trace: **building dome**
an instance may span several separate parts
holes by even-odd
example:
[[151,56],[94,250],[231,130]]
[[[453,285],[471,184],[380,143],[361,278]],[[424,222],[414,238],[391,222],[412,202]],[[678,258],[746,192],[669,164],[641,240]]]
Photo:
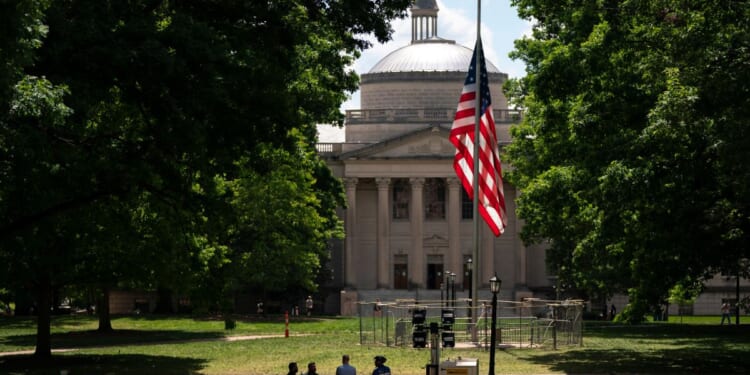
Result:
[[[429,40],[420,41],[398,49],[388,55],[375,64],[368,74],[407,72],[467,72],[472,58],[473,51],[452,41],[434,37]],[[486,61],[488,73],[501,73],[491,62]]]
[[[447,118],[450,111],[455,112],[457,98],[460,96],[473,55],[473,49],[461,45],[452,40],[444,39],[438,36],[438,8],[435,0],[420,0],[412,3],[411,43],[390,53],[373,66],[367,73],[361,75],[360,86],[360,102],[362,111],[372,111],[383,110],[390,111],[399,110],[399,119],[415,118],[408,113],[416,113],[427,109],[434,110],[429,116]],[[503,82],[507,81],[507,74],[501,73],[495,65],[485,60],[494,107],[499,108],[507,107],[507,103],[501,90]],[[396,132],[403,130],[392,124],[388,124]],[[371,112],[362,112],[369,116]],[[352,135],[354,130],[348,131]]]
[[412,9],[437,9],[437,5],[435,0],[418,0],[416,1],[415,1],[412,7]]

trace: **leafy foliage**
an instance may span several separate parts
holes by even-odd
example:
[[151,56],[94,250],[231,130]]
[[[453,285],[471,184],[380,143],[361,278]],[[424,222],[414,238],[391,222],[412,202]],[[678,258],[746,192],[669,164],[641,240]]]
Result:
[[629,292],[631,303],[629,320],[639,321],[647,310],[665,300],[671,288],[684,280],[705,280],[718,270],[738,270],[738,259],[748,257],[750,234],[750,201],[746,192],[749,173],[750,139],[746,130],[750,97],[748,58],[750,54],[750,5],[743,2],[641,1],[577,1],[515,0],[520,16],[537,20],[532,37],[517,41],[514,56],[526,62],[528,75],[510,86],[510,92],[527,110],[524,123],[513,130],[514,141],[507,153],[514,168],[509,179],[524,192],[518,203],[520,217],[527,221],[522,234],[526,242],[550,241],[548,258],[559,276],[594,295],[607,296],[617,292]]
[[[240,278],[254,288],[276,292],[296,288],[312,291],[318,287],[315,283],[317,273],[328,259],[328,239],[344,237],[341,221],[323,206],[321,196],[329,193],[322,194],[316,187],[316,178],[314,172],[321,162],[315,155],[315,151],[303,148],[302,142],[296,153],[290,153],[259,144],[255,157],[264,161],[269,167],[268,174],[263,174],[248,169],[236,180],[230,181],[229,185],[234,193],[233,206],[237,208],[238,223],[230,235],[234,256],[233,264],[243,270]],[[333,199],[339,205],[343,205],[342,189],[340,184]]]
[[[119,285],[181,290],[212,277],[204,274],[232,261],[252,268],[257,254],[298,251],[313,275],[324,258],[321,242],[338,231],[333,208],[340,203],[341,186],[311,151],[317,123],[340,123],[342,116],[337,110],[348,92],[356,90],[357,76],[347,67],[366,45],[364,35],[372,33],[381,41],[390,37],[390,19],[403,16],[409,0],[333,1],[286,0],[269,2],[117,1],[63,1],[28,0],[0,3],[0,210],[0,281],[35,294],[43,316],[53,288],[74,282],[106,288]],[[231,215],[257,209],[273,201],[273,219],[295,229],[288,232],[255,233],[267,229],[262,217],[239,220]],[[49,319],[40,315],[37,355],[49,355]],[[253,256],[232,258],[242,240],[252,245]],[[297,165],[287,179],[268,168]],[[271,195],[270,182],[278,183],[288,198]],[[283,154],[286,161],[269,156],[255,157],[255,152]],[[234,224],[236,238],[226,235],[229,224]],[[281,199],[258,201],[255,207],[245,199]],[[286,217],[294,210],[302,210],[300,217]],[[278,281],[286,276],[263,275]],[[290,162],[295,154],[305,162]],[[295,240],[312,246],[303,249]],[[265,272],[286,269],[265,267]],[[209,285],[220,291],[225,285]]]

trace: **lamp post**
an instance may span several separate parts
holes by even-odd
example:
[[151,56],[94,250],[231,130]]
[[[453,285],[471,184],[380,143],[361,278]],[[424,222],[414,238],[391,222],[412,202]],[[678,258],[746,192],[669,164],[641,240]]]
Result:
[[496,340],[496,329],[497,299],[497,295],[500,290],[502,281],[498,278],[496,272],[495,275],[491,278],[489,282],[491,291],[493,295],[492,304],[492,311],[491,334],[490,344],[491,344],[489,364],[489,375],[495,375],[495,362]]
[[451,294],[451,307],[455,307],[455,298],[456,300],[455,291],[455,285],[456,273],[451,272],[453,273],[450,274]]
[[443,305],[443,287],[442,272],[440,271],[437,272],[437,277],[439,282],[438,285],[440,290],[441,296],[441,300],[440,298],[441,304],[441,308]]
[[468,306],[467,315],[469,318],[471,324],[475,323],[474,316],[472,313],[472,262],[473,264],[472,258],[467,258],[467,271],[465,276],[468,281],[469,286],[468,291]]
[[441,281],[439,285],[440,289],[441,297],[441,307],[445,307],[444,292],[443,288],[444,284],[442,281]]
[[448,269],[445,272],[445,307],[450,307],[450,277],[451,273]]
[[469,289],[468,287],[469,294],[468,294],[470,301],[472,297],[472,280],[473,266],[473,262],[472,258],[468,258],[467,261],[467,265],[466,280],[468,280]]

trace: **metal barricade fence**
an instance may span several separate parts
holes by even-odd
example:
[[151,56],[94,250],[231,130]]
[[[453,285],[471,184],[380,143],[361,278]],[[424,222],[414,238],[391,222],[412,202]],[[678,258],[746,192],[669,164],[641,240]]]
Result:
[[[445,307],[445,301],[429,301],[398,300],[386,302],[363,301],[358,303],[358,309],[360,324],[360,345],[412,346],[412,335],[415,329],[422,329],[435,322],[444,330],[441,313],[448,308],[455,316],[449,328],[453,334],[456,346],[489,347],[491,332],[491,311],[481,304],[475,308],[466,305],[458,307]],[[498,346],[525,348],[582,345],[582,329],[583,301],[548,301],[535,299],[520,302],[510,301],[499,301],[496,323],[496,338]],[[425,310],[425,322],[416,328],[412,321],[412,314],[416,309]],[[476,310],[477,321],[472,325],[470,315],[472,310]]]

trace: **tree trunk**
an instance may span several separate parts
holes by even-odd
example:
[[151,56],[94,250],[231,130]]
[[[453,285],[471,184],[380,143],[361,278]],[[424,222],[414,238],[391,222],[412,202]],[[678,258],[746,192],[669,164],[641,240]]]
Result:
[[101,293],[97,301],[97,312],[99,317],[99,321],[98,332],[109,332],[113,331],[111,323],[109,304],[110,291],[108,287],[102,287]]
[[37,288],[37,305],[35,311],[37,315],[37,326],[36,347],[34,355],[37,358],[41,358],[46,359],[51,358],[51,337],[50,333],[51,319],[50,305],[51,289],[49,277],[43,276]]
[[156,307],[154,311],[156,313],[169,314],[174,313],[172,306],[172,291],[167,288],[160,287],[156,289],[158,294]]

